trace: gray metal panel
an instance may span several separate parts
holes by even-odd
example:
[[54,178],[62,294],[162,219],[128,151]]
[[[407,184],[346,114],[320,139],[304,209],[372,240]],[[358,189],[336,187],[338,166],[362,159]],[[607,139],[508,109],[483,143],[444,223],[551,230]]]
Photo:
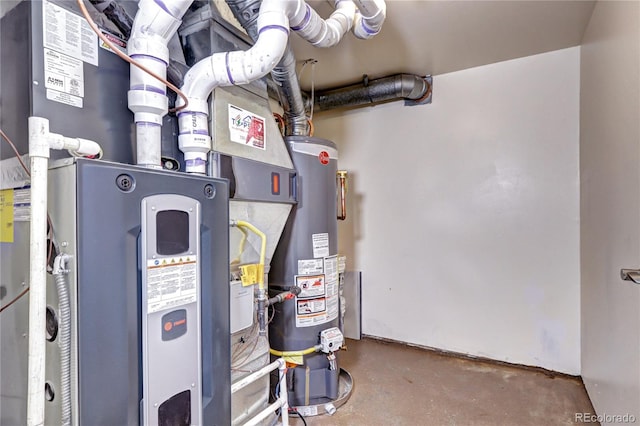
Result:
[[[233,220],[243,220],[249,222],[265,233],[267,237],[266,254],[266,263],[270,264],[272,258],[292,207],[290,204],[276,203],[255,202],[238,200],[230,200],[230,218]],[[261,240],[255,235],[250,233],[247,238],[241,258],[241,263],[258,263],[260,254]],[[238,256],[242,234],[236,227],[230,229],[230,257],[233,259]]]
[[346,271],[344,279],[344,296],[346,304],[346,311],[344,319],[344,337],[357,340],[361,340],[361,271]]
[[[225,425],[230,423],[230,376],[228,240],[228,206],[226,182],[214,179],[94,161],[78,160],[78,210],[81,214],[78,221],[78,333],[80,409],[79,424],[121,425],[138,423],[141,373],[139,354],[141,350],[141,320],[138,310],[141,295],[138,284],[140,277],[139,240],[141,219],[139,206],[144,197],[157,194],[180,194],[198,200],[202,206],[201,248],[202,254],[202,311],[203,425]],[[129,175],[134,184],[132,192],[123,192],[116,185],[116,178],[123,173]],[[213,185],[216,195],[212,200],[205,197],[205,186],[209,184]]]
[[[76,171],[71,159],[58,160],[49,169],[48,208],[54,231],[55,239],[59,251],[73,256],[67,264],[68,273],[66,277],[69,300],[71,308],[71,383],[72,419],[77,419],[77,385],[76,354],[73,350],[76,343],[76,327],[77,321],[75,317],[76,309],[73,308],[77,303],[76,286],[77,271],[76,256],[76,230],[77,217],[75,188],[76,184]],[[61,387],[60,364],[61,355],[58,339],[47,343],[46,362],[46,379],[57,392],[56,397],[45,405],[45,419],[60,419],[62,414],[61,397],[60,391]],[[49,275],[47,286],[47,305],[59,313],[58,295],[53,277]]]
[[[13,140],[22,155],[28,152],[28,138],[27,119],[30,113],[30,48],[30,19],[31,1],[24,1],[0,20],[0,128]],[[0,144],[0,160],[15,156],[3,140]]]
[[[245,201],[260,201],[270,203],[285,203],[294,204],[296,195],[294,185],[296,173],[294,169],[281,167],[237,156],[233,157],[216,153],[211,156],[211,161],[215,166],[214,176],[229,179],[230,185],[230,198]],[[275,173],[277,177],[277,184],[273,182]]]
[[[278,128],[267,100],[266,89],[263,97],[256,96],[241,86],[217,87],[212,94],[211,103],[213,150],[228,155],[242,157],[291,169],[293,165],[285,144]],[[229,126],[229,108],[230,104],[262,117],[265,121],[265,150],[255,148],[231,141]]]
[[[84,89],[83,108],[78,108],[46,99],[44,80],[44,63],[42,25],[42,1],[33,1],[31,9],[31,30],[32,83],[32,114],[50,119],[50,131],[72,137],[81,137],[99,142],[103,148],[105,160],[133,164],[134,154],[133,142],[135,133],[132,113],[128,110],[127,95],[129,84],[129,65],[114,54],[98,47],[98,67],[84,62]],[[77,3],[73,0],[57,0],[52,2],[79,15]],[[51,151],[52,159],[67,156],[66,151]],[[26,126],[27,116],[17,116],[19,121]]]
[[[0,315],[0,378],[0,425],[17,425],[26,424],[27,372],[27,344],[28,308],[29,292],[23,298]],[[68,269],[67,281],[70,289],[75,289],[75,232],[76,226],[75,193],[75,167],[52,167],[49,172],[49,211],[59,250],[72,256]],[[4,306],[29,284],[29,221],[15,221],[14,226],[14,243],[0,243],[0,270],[2,287],[8,290],[0,303]],[[60,349],[58,339],[46,343],[46,364],[45,379],[51,386],[55,393],[54,399],[45,403],[45,417],[52,423],[61,418],[61,404]],[[52,275],[47,275],[47,305],[57,313],[59,312],[57,291]],[[76,401],[75,388],[76,370],[72,367],[72,401]],[[75,305],[75,291],[70,291],[71,306]],[[73,419],[78,405],[73,404]],[[72,346],[75,341],[75,334],[72,330]],[[76,359],[72,351],[72,366]],[[72,329],[76,322],[72,317]]]

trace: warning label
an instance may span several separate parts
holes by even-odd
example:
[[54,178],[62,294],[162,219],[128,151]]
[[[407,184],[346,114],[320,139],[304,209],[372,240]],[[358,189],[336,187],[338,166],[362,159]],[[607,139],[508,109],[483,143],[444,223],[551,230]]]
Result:
[[[333,278],[335,274],[335,281],[329,282],[327,274],[299,275],[295,277],[297,287],[301,289],[300,293],[296,298],[296,327],[309,327],[329,322],[337,318],[338,312],[338,296],[337,273],[330,272]],[[325,273],[328,265],[328,271],[337,270],[337,257],[333,256],[324,260]]]
[[197,301],[197,262],[195,257],[170,257],[167,258],[148,260],[147,265],[147,312],[151,313],[195,302]]
[[325,298],[316,298],[318,299],[298,300],[297,303],[297,311],[298,315],[317,314],[326,312],[326,302]]
[[75,14],[59,6],[48,1],[43,1],[43,39],[44,47],[55,50],[82,61],[98,66],[98,51],[97,36],[93,31],[86,20]]
[[228,106],[229,122],[230,140],[236,143],[264,150],[266,149],[265,126],[265,119],[248,111],[230,104]]
[[[111,33],[104,30],[100,30],[105,37],[112,45],[123,53],[127,54],[127,42],[119,37]],[[100,48],[101,48],[115,54],[117,54],[100,38],[99,43]]]
[[317,275],[315,276],[303,276],[299,277],[296,281],[296,286],[301,289],[300,295],[299,293],[298,298],[307,298],[321,296],[325,295],[325,275]]

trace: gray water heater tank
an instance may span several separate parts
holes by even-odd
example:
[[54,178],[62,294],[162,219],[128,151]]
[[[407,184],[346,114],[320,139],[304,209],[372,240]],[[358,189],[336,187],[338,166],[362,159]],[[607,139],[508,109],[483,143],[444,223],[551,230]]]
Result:
[[[319,344],[321,331],[338,326],[339,308],[337,248],[336,187],[337,159],[338,155],[335,143],[324,139],[302,136],[290,136],[285,139],[297,173],[293,187],[296,193],[297,204],[292,211],[271,263],[269,283],[271,296],[297,285],[302,291],[297,297],[274,306],[274,316],[269,328],[270,347],[280,351],[294,351],[303,350]],[[287,384],[291,406],[305,406],[328,402],[337,398],[339,369],[337,361],[331,364],[326,353],[315,353],[304,356],[303,364],[288,370]]]

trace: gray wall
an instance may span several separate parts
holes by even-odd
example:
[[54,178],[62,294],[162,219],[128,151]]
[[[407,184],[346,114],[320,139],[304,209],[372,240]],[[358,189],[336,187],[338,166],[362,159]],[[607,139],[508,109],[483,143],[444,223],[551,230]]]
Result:
[[580,162],[581,184],[581,251],[582,373],[587,389],[598,414],[620,415],[632,414],[640,421],[640,286],[619,280],[619,268],[640,268],[640,174],[638,164],[640,153],[640,2],[599,2],[596,6],[581,47],[581,123]]

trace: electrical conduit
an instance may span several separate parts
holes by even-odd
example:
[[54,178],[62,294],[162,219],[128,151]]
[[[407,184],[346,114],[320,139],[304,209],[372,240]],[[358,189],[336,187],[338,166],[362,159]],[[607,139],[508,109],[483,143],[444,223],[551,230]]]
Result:
[[71,318],[69,292],[67,285],[66,276],[68,272],[66,268],[67,261],[71,258],[66,254],[61,254],[55,257],[53,271],[58,296],[59,310],[60,338],[59,342],[60,350],[61,399],[62,425],[67,426],[71,425],[71,412],[72,408],[71,395]]
[[[128,44],[128,52],[130,57],[166,80],[169,57],[168,42],[174,36],[181,23],[181,19],[193,0],[140,0],[139,9],[134,19],[132,32]],[[168,99],[166,95],[166,85],[136,66],[130,65],[130,89],[128,93],[128,101],[129,109],[133,112],[136,125],[137,164],[153,168],[161,168],[161,131],[162,119],[168,110]]]

